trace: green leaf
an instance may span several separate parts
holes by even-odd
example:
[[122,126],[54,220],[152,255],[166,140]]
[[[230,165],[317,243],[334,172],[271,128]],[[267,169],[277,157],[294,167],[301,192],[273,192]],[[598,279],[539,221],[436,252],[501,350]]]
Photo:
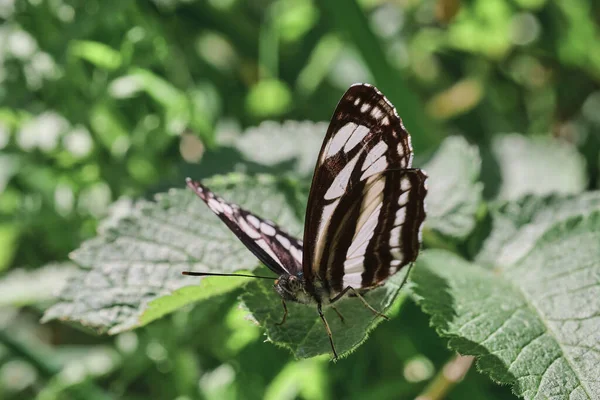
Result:
[[0,193],[3,193],[9,182],[19,171],[22,162],[19,156],[12,155],[6,154],[0,154]]
[[578,215],[587,215],[600,209],[600,192],[595,192],[586,192],[578,196],[550,196],[546,197],[528,196],[517,202],[511,202],[491,208],[490,212],[492,225],[491,230],[476,258],[477,262],[482,265],[491,267],[511,265],[528,253],[549,227],[556,223]]
[[177,107],[183,108],[187,107],[187,99],[184,93],[162,78],[148,70],[140,68],[132,68],[130,77],[131,76],[136,79],[138,84],[143,88],[152,99],[166,108]]
[[284,398],[325,399],[329,398],[325,394],[330,392],[329,383],[326,372],[327,363],[319,359],[315,359],[298,362],[289,362],[270,383],[266,390],[264,400],[276,400]]
[[[180,275],[185,270],[228,272],[253,269],[260,263],[196,195],[188,190],[176,189],[157,197],[157,202],[140,202],[130,215],[105,227],[99,236],[86,242],[72,254],[72,259],[83,269],[61,293],[59,302],[45,313],[43,320],[60,319],[70,321],[102,333],[118,333],[147,323],[185,305],[230,291],[248,281],[241,278],[198,278]],[[253,210],[259,215],[275,220],[294,234],[301,231],[301,224],[277,187],[277,180],[267,177],[250,178],[238,175],[212,178],[207,184],[223,197]]]
[[509,266],[488,270],[470,263],[447,251],[431,250],[421,255],[412,276],[414,292],[423,310],[432,315],[432,323],[441,335],[451,338],[448,345],[458,353],[479,356],[478,367],[499,382],[512,384],[515,393],[527,399],[563,398],[578,399],[595,399],[600,397],[599,369],[600,361],[600,264],[600,211],[586,217],[578,216],[554,225],[545,232],[521,260]]
[[492,143],[492,151],[499,164],[502,182],[498,198],[504,200],[515,200],[529,194],[543,195],[554,194],[574,194],[582,192],[585,188],[587,183],[587,178],[585,170],[585,160],[575,147],[565,142],[561,142],[545,137],[536,137],[530,138],[516,134],[494,136]]
[[451,47],[472,53],[479,53],[488,57],[499,58],[511,49],[510,25],[512,13],[511,5],[501,0],[489,0],[484,2],[478,1],[471,3],[467,6],[461,7],[461,11],[445,36],[446,41]]
[[290,89],[285,82],[275,79],[265,79],[260,81],[251,88],[246,98],[246,108],[248,112],[254,116],[262,118],[281,115],[288,111],[291,106],[292,100],[292,94]]
[[[288,302],[287,305],[289,312],[286,322],[282,325],[277,325],[283,317],[283,309],[281,303],[281,299],[274,290],[271,283],[261,281],[249,283],[242,297],[243,302],[256,320],[266,331],[269,340],[278,345],[290,349],[296,358],[308,358],[323,354],[332,355],[329,339],[322,322],[317,312],[316,305],[310,306]],[[325,309],[325,315],[332,332],[336,349],[341,358],[346,356],[367,339],[369,331],[382,322],[382,318],[376,316],[362,304],[359,299],[347,296],[336,303],[336,307],[345,319],[343,323],[332,308]],[[401,272],[388,279],[384,286],[370,291],[362,297],[374,308],[384,313],[389,309],[398,295],[400,287],[407,273]]]
[[75,267],[72,263],[66,262],[59,264],[49,264],[43,267],[33,270],[18,269],[12,270],[3,277],[0,281],[0,307],[11,306],[22,306],[34,304],[52,300],[57,290],[59,290],[64,287],[69,277],[73,276],[76,271]]
[[132,68],[129,75],[135,79],[141,90],[145,91],[152,99],[164,108],[166,127],[168,132],[172,134],[180,134],[187,128],[191,129],[199,134],[208,142],[212,142],[213,138],[212,120],[213,116],[209,114],[204,107],[197,107],[197,103],[201,103],[197,93],[192,92],[191,95],[179,89],[161,77],[149,70],[140,68]]
[[18,226],[12,223],[2,223],[0,226],[0,272],[4,271],[4,270],[10,266],[15,254],[17,250],[17,243],[19,238],[20,232]]
[[481,161],[477,147],[469,145],[463,137],[450,137],[445,140],[433,158],[422,168],[428,173],[427,216],[425,227],[446,236],[458,238],[465,238],[473,229],[476,222],[476,214],[482,198],[482,184],[478,181],[481,168]]
[[91,41],[71,41],[69,48],[69,52],[72,56],[83,59],[91,63],[100,68],[110,70],[114,70],[120,67],[122,63],[122,58],[119,52],[115,50],[103,43]]
[[275,27],[278,31],[283,41],[297,41],[305,36],[314,26],[318,20],[319,15],[317,10],[310,0],[301,0],[299,1],[285,1],[278,3],[274,10],[276,22]]
[[128,149],[130,145],[130,139],[128,129],[121,115],[112,107],[110,103],[99,103],[90,110],[90,123],[95,135],[96,140],[102,144],[107,149],[117,158],[122,157]]
[[316,45],[312,51],[310,56],[307,62],[299,73],[295,85],[297,93],[304,98],[308,98],[316,92],[325,79],[332,66],[342,52],[344,43],[336,34],[332,33],[323,36]]
[[[282,123],[268,121],[262,123],[257,127],[248,129],[241,137],[235,138],[232,144],[242,153],[247,160],[263,165],[272,167],[290,161],[296,161],[294,171],[306,175],[312,174],[317,158],[328,124],[324,122],[317,123],[306,121],[301,122],[289,121]],[[296,140],[301,137],[302,141]]]

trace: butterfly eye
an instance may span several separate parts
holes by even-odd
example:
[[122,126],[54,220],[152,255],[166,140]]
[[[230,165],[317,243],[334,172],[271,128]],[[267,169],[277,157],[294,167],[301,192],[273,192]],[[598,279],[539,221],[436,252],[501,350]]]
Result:
[[277,279],[274,281],[274,285],[278,285],[279,283],[279,279]]

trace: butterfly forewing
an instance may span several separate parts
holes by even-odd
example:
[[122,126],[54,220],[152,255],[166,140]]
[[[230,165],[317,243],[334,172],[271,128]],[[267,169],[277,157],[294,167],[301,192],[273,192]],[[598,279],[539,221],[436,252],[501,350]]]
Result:
[[278,274],[296,274],[302,270],[302,259],[303,245],[301,241],[286,233],[273,223],[249,212],[232,203],[226,201],[216,195],[205,186],[198,182],[188,179],[187,184],[229,228],[258,259],[274,272]]
[[303,261],[305,277],[309,283],[319,278],[332,292],[338,292],[348,285],[357,288],[373,286],[415,259],[418,252],[420,227],[424,218],[425,174],[417,170],[411,170],[412,152],[410,137],[392,104],[374,87],[362,84],[352,86],[341,99],[332,117],[316,167],[308,203],[304,239],[306,244]]

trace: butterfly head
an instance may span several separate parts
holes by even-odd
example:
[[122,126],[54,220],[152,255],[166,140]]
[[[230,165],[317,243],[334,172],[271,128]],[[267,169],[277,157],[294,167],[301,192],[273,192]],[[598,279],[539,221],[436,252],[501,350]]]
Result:
[[305,303],[313,303],[312,297],[305,291],[304,283],[301,274],[297,275],[281,275],[274,283],[274,287],[276,291],[284,300]]

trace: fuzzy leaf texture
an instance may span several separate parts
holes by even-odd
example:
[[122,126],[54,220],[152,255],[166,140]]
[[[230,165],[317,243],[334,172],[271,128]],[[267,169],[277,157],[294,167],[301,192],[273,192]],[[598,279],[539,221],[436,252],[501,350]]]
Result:
[[[310,306],[286,302],[289,314],[284,325],[278,325],[281,321],[283,314],[281,299],[272,288],[272,283],[261,281],[250,283],[242,296],[244,304],[261,326],[265,328],[269,341],[290,350],[296,358],[306,358],[324,354],[332,354],[328,336],[321,320],[317,312],[316,305]],[[382,322],[382,318],[374,315],[371,311],[367,309],[359,299],[347,296],[336,303],[336,307],[344,318],[343,323],[332,308],[325,308],[324,312],[332,333],[338,354],[342,357],[349,354],[367,339],[369,332]],[[388,279],[384,285],[367,293],[364,298],[372,307],[385,313],[391,306],[398,295],[403,281],[406,275],[406,270]]]
[[272,121],[265,121],[258,126],[246,130],[242,136],[222,139],[220,140],[233,145],[241,152],[245,159],[263,165],[273,167],[289,162],[294,164],[294,171],[304,176],[312,174],[327,128],[328,124],[323,122],[317,123],[306,121],[287,121],[283,123],[279,123]]
[[587,182],[584,157],[578,152],[576,147],[566,142],[556,140],[546,137],[529,137],[517,134],[495,135],[492,141],[492,151],[499,165],[502,184],[497,197],[502,200],[516,200],[528,194],[540,195],[557,194],[574,194],[582,192],[585,188]]
[[432,323],[440,334],[450,338],[449,346],[462,354],[479,356],[477,367],[499,382],[513,384],[514,393],[527,399],[600,399],[600,382],[597,377],[600,363],[600,211],[589,214],[572,217],[548,227],[518,260],[492,269],[483,268],[446,251],[431,250],[421,255],[411,276],[414,292],[422,308],[432,316]]
[[481,161],[477,147],[469,145],[463,137],[449,137],[442,144],[434,156],[423,168],[428,173],[427,218],[425,224],[426,228],[437,232],[446,237],[461,239],[467,236],[475,227],[477,210],[480,204],[482,195],[482,184],[478,181],[481,167]]
[[[174,189],[167,193],[158,195],[156,202],[143,202],[130,215],[119,220],[97,237],[86,242],[72,254],[72,259],[83,269],[61,292],[58,303],[46,311],[43,320],[59,319],[73,322],[101,333],[116,333],[146,324],[187,304],[230,291],[249,281],[243,278],[199,278],[180,275],[185,270],[224,272],[254,269],[259,263],[243,245],[194,193],[185,189]],[[278,191],[276,182],[270,178],[261,179],[234,176],[225,178],[214,178],[206,183],[225,198],[239,203],[261,215],[279,222],[294,234],[300,232],[301,224],[282,192]]]
[[578,215],[588,215],[593,212],[600,209],[600,191],[582,193],[577,196],[562,196],[556,195],[544,197],[530,196],[525,197],[515,202],[510,202],[494,207],[490,211],[492,225],[490,234],[483,243],[483,247],[477,255],[476,260],[479,264],[490,267],[509,265],[517,260],[530,251],[541,235],[552,225]]

